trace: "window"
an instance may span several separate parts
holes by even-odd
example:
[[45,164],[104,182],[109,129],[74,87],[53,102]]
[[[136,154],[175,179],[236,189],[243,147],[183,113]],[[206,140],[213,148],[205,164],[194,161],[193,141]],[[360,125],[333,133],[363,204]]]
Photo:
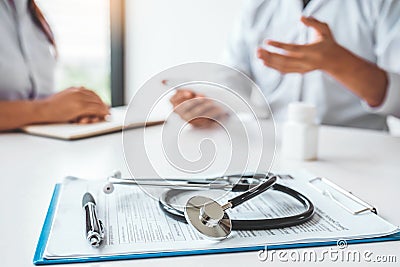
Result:
[[222,62],[222,54],[227,45],[229,36],[235,23],[238,19],[242,5],[246,0],[204,0],[198,1],[176,0],[126,0],[126,74],[126,83],[126,100],[129,100],[146,80],[164,69],[183,63],[199,61],[204,62]]
[[95,91],[106,103],[111,104],[111,73],[110,15],[110,0],[36,0],[47,19],[55,35],[59,56],[56,77],[56,89],[61,90],[73,86],[84,86]]

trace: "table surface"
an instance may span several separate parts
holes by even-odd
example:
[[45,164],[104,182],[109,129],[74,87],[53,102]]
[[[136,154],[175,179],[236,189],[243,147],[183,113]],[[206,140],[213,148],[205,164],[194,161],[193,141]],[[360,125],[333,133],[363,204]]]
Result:
[[[91,179],[103,179],[115,169],[121,170],[124,176],[129,174],[124,157],[121,133],[117,133],[83,140],[70,142],[26,135],[19,133],[2,133],[0,137],[0,161],[3,191],[0,197],[0,256],[3,266],[32,266],[32,259],[55,183],[69,175]],[[273,169],[289,170],[306,169],[316,175],[327,178],[375,206],[381,216],[396,225],[400,225],[400,213],[398,207],[400,199],[400,139],[381,132],[347,128],[329,127],[325,126],[320,128],[319,157],[318,161],[304,162],[283,159],[278,152],[275,156]],[[226,266],[263,265],[268,263],[258,261],[257,252],[239,253],[135,260],[135,266],[153,266],[157,264],[164,266],[194,265],[199,266]],[[376,256],[395,256],[398,263],[400,259],[400,242],[388,242],[371,244],[354,245],[350,248],[362,251],[370,251]],[[120,261],[89,264],[77,264],[73,266],[131,266],[133,261]],[[157,139],[162,126],[149,127],[146,133],[147,140]],[[129,131],[133,138],[142,130],[138,129]],[[321,253],[328,248],[317,248],[316,251]],[[135,159],[140,163],[142,157],[138,155]],[[276,260],[272,263],[277,265],[283,262]],[[158,148],[159,144],[156,140],[153,146]],[[186,138],[183,142],[190,143],[190,138]],[[325,264],[333,264],[333,261],[326,261]],[[301,263],[308,266],[308,262]]]

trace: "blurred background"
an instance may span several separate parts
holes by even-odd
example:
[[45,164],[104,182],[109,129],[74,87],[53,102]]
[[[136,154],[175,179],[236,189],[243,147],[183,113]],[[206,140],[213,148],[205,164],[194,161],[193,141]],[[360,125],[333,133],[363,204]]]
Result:
[[[49,21],[55,34],[59,52],[59,59],[57,77],[57,89],[61,90],[72,85],[83,85],[93,89],[108,103],[112,102],[112,90],[122,90],[123,99],[115,99],[114,103],[127,103],[138,88],[148,79],[162,70],[181,63],[197,61],[219,62],[228,37],[235,19],[239,13],[242,0],[204,0],[200,1],[188,0],[87,0],[83,1],[75,0],[37,0],[38,4]],[[112,74],[118,79],[124,79],[123,88],[112,87]],[[116,73],[112,73],[112,66],[119,69]],[[122,57],[123,60],[115,64],[115,59]],[[110,58],[114,56],[114,65]]]
[[79,85],[83,85],[96,91],[107,103],[111,103],[110,65],[111,59],[110,44],[110,0],[87,0],[83,1],[75,0],[36,0],[37,4],[39,5],[50,24],[55,35],[59,54],[56,81],[57,90],[62,90],[70,86]]
[[[215,62],[219,63],[235,20],[238,17],[243,0],[204,0],[200,1],[190,0],[109,0],[37,0],[38,4],[49,21],[55,34],[59,52],[59,58],[57,74],[57,89],[61,90],[69,86],[82,85],[94,90],[109,104],[116,106],[127,104],[134,94],[146,80],[163,70],[172,66],[188,62],[200,61]],[[400,123],[398,119],[389,118],[388,123],[392,134],[400,135]]]

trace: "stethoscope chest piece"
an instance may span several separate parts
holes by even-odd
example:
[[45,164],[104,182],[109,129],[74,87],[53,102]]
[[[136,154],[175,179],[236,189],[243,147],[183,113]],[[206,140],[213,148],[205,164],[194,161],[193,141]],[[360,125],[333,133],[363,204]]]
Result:
[[208,239],[219,240],[225,239],[232,231],[232,224],[231,220],[228,215],[225,211],[225,208],[212,199],[207,197],[201,196],[194,196],[187,201],[184,211],[184,214],[187,222],[199,232],[202,235]]

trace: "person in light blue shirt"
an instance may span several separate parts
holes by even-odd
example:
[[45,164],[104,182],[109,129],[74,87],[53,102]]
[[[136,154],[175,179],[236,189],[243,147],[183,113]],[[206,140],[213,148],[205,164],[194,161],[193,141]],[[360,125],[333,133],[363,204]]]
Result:
[[15,129],[30,124],[80,121],[82,123],[94,122],[103,119],[108,113],[108,108],[94,92],[82,87],[73,87],[58,93],[54,93],[54,79],[56,63],[56,54],[57,50],[52,31],[34,0],[0,0],[0,124],[0,131]]
[[[289,102],[301,101],[315,105],[318,111],[318,121],[323,124],[382,130],[386,129],[386,115],[400,116],[400,29],[400,1],[396,0],[292,0],[288,1],[276,0],[252,0],[246,2],[225,54],[225,63],[248,75],[259,86],[269,102],[275,119],[280,122],[285,119]],[[188,101],[189,106],[182,106],[175,111],[184,119],[190,120],[193,125],[202,127],[202,121],[205,125],[207,120],[191,120],[192,118],[204,116],[212,118],[219,116],[220,109],[210,107],[209,101],[202,109],[200,102],[196,107],[196,101]],[[171,99],[172,104],[176,107],[189,99],[202,97],[192,90],[180,90]]]

